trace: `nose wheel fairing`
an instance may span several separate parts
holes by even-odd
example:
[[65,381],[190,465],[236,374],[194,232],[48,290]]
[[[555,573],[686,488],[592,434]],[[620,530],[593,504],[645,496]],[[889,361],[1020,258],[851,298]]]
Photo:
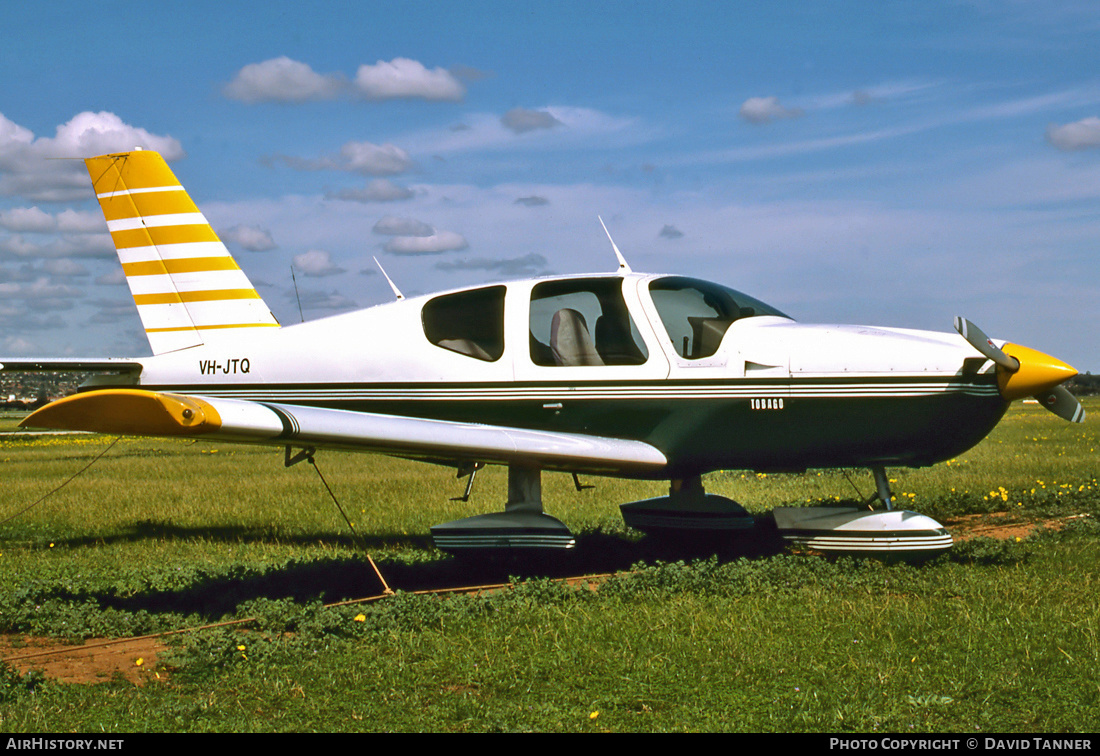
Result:
[[869,555],[894,555],[906,557],[931,557],[949,550],[953,544],[953,539],[941,525],[931,518],[914,512],[901,510],[871,511],[860,508],[828,507],[788,507],[774,509],[776,525],[781,537],[789,543],[832,554]]

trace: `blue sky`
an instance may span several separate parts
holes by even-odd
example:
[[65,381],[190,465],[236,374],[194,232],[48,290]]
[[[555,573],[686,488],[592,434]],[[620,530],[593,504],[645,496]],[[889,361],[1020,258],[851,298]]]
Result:
[[601,214],[634,270],[691,274],[740,288],[803,321],[864,323],[949,331],[954,314],[965,315],[991,334],[1057,355],[1082,370],[1100,371],[1100,8],[1090,2],[762,3],[710,2],[364,2],[355,3],[52,3],[6,7],[0,54],[0,353],[91,356],[148,354],[140,324],[80,162],[60,160],[141,146],[161,151],[282,322],[300,320],[290,273],[293,267],[306,320],[393,299],[372,258],[376,256],[406,295],[531,274],[612,271],[616,262],[596,217]]

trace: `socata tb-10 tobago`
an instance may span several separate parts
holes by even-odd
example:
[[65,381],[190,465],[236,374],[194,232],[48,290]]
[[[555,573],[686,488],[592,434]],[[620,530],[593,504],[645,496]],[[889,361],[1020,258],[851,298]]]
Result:
[[951,547],[951,536],[931,518],[893,509],[885,467],[928,465],[954,457],[984,439],[1016,398],[1034,396],[1059,416],[1080,423],[1085,412],[1061,384],[1077,373],[1069,365],[1023,346],[994,343],[965,319],[955,319],[956,334],[871,327],[799,324],[772,307],[725,286],[682,276],[634,274],[611,242],[621,267],[613,274],[542,278],[494,284],[406,299],[369,309],[281,327],[159,154],[138,150],[85,160],[154,355],[127,359],[2,359],[3,370],[93,370],[79,393],[43,407],[23,421],[29,427],[199,438],[285,446],[287,464],[321,448],[376,452],[448,465],[471,474],[486,463],[509,466],[509,498],[503,511],[432,527],[436,543],[443,549],[572,548],[575,538],[562,523],[542,512],[541,470],[672,481],[669,496],[622,505],[627,524],[644,529],[733,530],[751,526],[753,520],[736,502],[703,492],[701,475],[724,468],[769,471],[862,467],[872,470],[884,508],[781,508],[774,513],[781,534],[826,550],[931,553]]

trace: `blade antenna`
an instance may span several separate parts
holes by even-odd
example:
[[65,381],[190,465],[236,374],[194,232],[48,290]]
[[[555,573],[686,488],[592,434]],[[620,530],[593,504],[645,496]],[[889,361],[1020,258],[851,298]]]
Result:
[[377,259],[377,257],[373,257],[376,264],[394,293],[397,300],[403,300],[405,297],[397,287],[388,275],[381,264]]
[[302,309],[298,288],[296,282],[296,278],[294,270],[294,266],[292,264],[291,268],[292,276],[292,280],[294,287],[295,293],[300,315],[300,319],[304,324],[304,315]]
[[619,273],[631,273],[632,271],[610,234],[602,219],[599,215],[598,218],[611,244],[619,263]]

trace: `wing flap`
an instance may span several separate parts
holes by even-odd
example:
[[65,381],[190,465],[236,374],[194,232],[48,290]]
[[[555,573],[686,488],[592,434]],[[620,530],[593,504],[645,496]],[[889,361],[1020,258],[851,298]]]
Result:
[[368,451],[420,459],[468,461],[503,464],[526,464],[546,469],[606,474],[641,475],[659,473],[668,463],[660,449],[642,441],[472,423],[415,418],[314,407],[184,395],[128,389],[111,389],[78,394],[47,405],[26,418],[20,426],[137,435],[170,436],[200,436],[239,442]]

